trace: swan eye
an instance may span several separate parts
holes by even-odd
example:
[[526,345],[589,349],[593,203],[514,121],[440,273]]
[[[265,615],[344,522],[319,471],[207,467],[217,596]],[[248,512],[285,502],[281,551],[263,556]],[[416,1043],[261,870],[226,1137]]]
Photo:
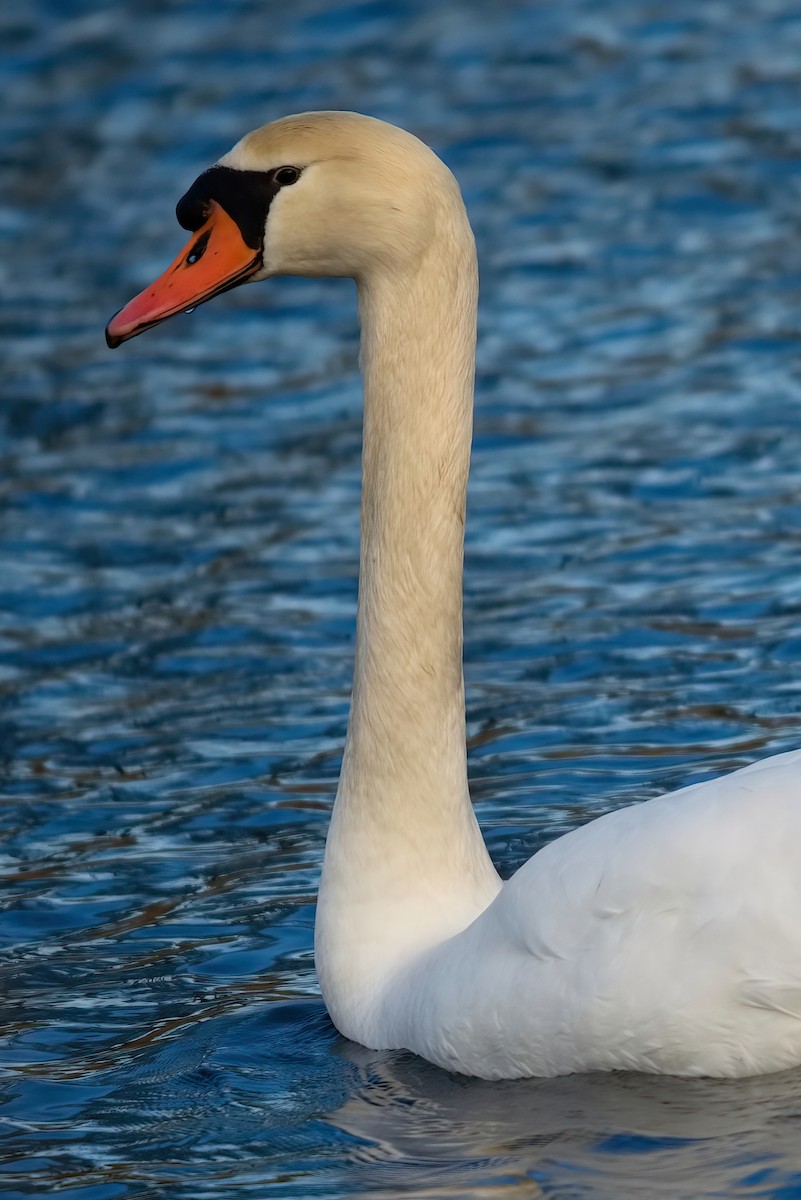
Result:
[[283,166],[275,170],[274,175],[275,182],[282,186],[287,186],[295,183],[299,178],[301,173],[300,169],[293,166]]

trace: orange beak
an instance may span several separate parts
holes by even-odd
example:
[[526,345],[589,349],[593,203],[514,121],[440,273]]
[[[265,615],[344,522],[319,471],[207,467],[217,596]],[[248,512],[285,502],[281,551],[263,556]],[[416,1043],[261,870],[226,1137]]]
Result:
[[246,244],[236,223],[216,201],[210,201],[208,218],[175,260],[155,282],[136,296],[112,318],[106,329],[106,340],[109,347],[114,348],[179,312],[198,305],[246,280],[262,266],[262,253]]

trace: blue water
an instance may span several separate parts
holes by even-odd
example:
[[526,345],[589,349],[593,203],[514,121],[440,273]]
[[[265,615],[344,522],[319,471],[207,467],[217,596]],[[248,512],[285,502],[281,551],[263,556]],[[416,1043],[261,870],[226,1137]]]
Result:
[[318,998],[311,952],[315,889],[346,724],[356,588],[360,415],[354,288],[345,281],[278,281],[239,290],[110,354],[101,332],[109,315],[165,266],[183,242],[172,208],[189,183],[247,129],[291,110],[354,107],[400,123],[427,139],[459,175],[477,233],[483,275],[477,410],[466,563],[466,678],[473,795],[493,856],[506,875],[544,842],[594,815],[801,743],[801,370],[801,12],[788,0],[606,0],[323,3],[244,0],[6,0],[0,9],[2,108],[0,438],[0,981],[0,1195],[102,1200],[123,1198],[502,1197],[600,1198],[801,1197],[801,1073],[727,1084],[616,1076],[492,1085],[449,1076],[407,1055],[369,1053],[337,1037]]

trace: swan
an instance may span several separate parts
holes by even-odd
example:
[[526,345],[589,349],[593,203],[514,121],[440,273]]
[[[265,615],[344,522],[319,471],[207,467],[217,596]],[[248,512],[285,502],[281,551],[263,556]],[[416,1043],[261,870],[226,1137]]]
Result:
[[105,334],[111,347],[240,283],[282,274],[354,277],[358,288],[364,404],[360,571],[352,700],[340,779],[324,853],[315,930],[315,958],[321,992],[340,1033],[372,1049],[407,1049],[450,1071],[492,1079],[618,1069],[688,1076],[741,1077],[801,1064],[801,751],[782,754],[714,780],[602,816],[549,843],[503,883],[491,862],[471,805],[467,782],[462,647],[463,531],[471,437],[478,270],[473,237],[456,179],[429,148],[404,130],[356,113],[320,112],[286,117],[248,134],[193,183],[176,208],[190,242],[163,275],[112,317]]

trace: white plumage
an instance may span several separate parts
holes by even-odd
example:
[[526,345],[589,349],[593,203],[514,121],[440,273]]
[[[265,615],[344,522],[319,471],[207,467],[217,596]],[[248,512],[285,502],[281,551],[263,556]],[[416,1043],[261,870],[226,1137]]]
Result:
[[[353,698],[342,772],[325,854],[316,925],[316,961],[324,998],[339,1030],[372,1048],[408,1048],[451,1070],[492,1078],[610,1069],[734,1077],[801,1064],[801,752],[794,752],[591,822],[542,849],[505,884],[500,884],[475,821],[467,787],[461,654],[462,551],[471,430],[477,278],[472,236],[456,182],[429,149],[402,130],[351,113],[317,113],[288,118],[246,136],[221,162],[233,172],[277,172],[292,183],[276,193],[265,222],[262,261],[237,251],[251,279],[282,273],[352,276],[359,290],[365,401],[361,565]],[[112,344],[171,314],[180,302],[145,293],[111,323]]]
[[801,962],[799,954],[800,875],[795,866],[801,841],[801,805],[797,802],[801,752],[795,751],[637,806],[607,814],[549,844],[519,869],[471,926],[422,958],[386,993],[385,1017],[392,1041],[408,1046],[441,1065],[483,1076],[554,1075],[578,1070],[627,1069],[683,1075],[738,1076],[787,1068],[801,1061]]

